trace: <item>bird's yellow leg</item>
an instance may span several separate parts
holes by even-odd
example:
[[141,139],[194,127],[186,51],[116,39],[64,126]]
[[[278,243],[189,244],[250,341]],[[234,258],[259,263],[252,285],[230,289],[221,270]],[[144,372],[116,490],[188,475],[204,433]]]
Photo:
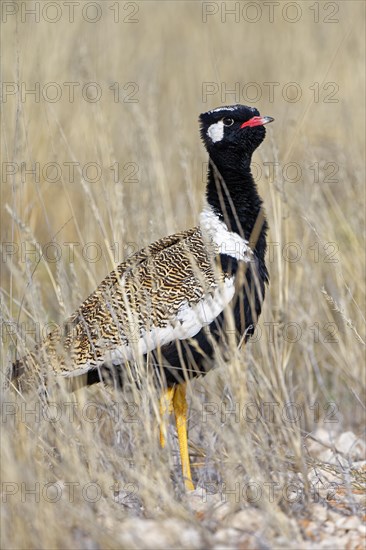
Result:
[[178,437],[181,461],[182,471],[186,489],[189,490],[194,490],[194,486],[192,480],[188,448],[187,429],[187,414],[186,385],[185,383],[179,385],[174,388],[175,390],[173,394],[173,406],[175,415]]
[[175,391],[174,386],[169,388],[165,389],[160,399],[160,414],[161,418],[160,433],[160,444],[163,449],[166,443],[166,417],[173,412],[173,399]]

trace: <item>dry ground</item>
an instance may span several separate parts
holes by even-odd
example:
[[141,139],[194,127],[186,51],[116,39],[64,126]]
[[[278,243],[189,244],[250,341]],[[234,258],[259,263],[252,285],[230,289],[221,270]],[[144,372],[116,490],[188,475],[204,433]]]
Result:
[[[362,443],[365,333],[364,304],[364,4],[360,2],[279,2],[270,21],[270,6],[261,3],[181,2],[78,2],[73,17],[65,1],[43,11],[46,2],[2,2],[2,50],[3,109],[2,128],[2,373],[10,361],[73,311],[103,277],[128,254],[159,237],[194,224],[202,202],[206,156],[198,138],[197,114],[220,104],[248,103],[276,119],[255,158],[257,178],[270,223],[268,262],[271,282],[257,335],[245,349],[233,350],[231,360],[217,359],[217,369],[190,387],[190,444],[197,490],[187,495],[181,486],[173,428],[167,449],[158,447],[156,395],[146,381],[138,393],[132,386],[121,393],[97,386],[70,394],[51,379],[48,408],[41,404],[39,387],[27,394],[2,389],[2,503],[1,548],[314,548],[362,548],[366,452]],[[238,5],[237,21],[223,10]],[[39,22],[24,10],[40,9]]]

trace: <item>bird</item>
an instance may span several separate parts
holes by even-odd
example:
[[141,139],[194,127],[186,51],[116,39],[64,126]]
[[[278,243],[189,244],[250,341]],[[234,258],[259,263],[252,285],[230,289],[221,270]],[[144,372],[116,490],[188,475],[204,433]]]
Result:
[[55,375],[70,378],[87,374],[87,384],[106,381],[105,373],[122,372],[141,358],[149,363],[162,390],[160,401],[160,443],[163,448],[166,442],[165,416],[174,412],[178,437],[182,474],[187,491],[194,489],[188,448],[186,387],[191,378],[204,374],[214,366],[215,348],[223,341],[229,312],[234,323],[237,342],[245,341],[253,334],[262,306],[269,277],[265,259],[268,226],[261,198],[251,171],[252,155],[265,138],[265,125],[273,121],[273,117],[261,116],[257,108],[236,104],[212,109],[199,115],[200,135],[208,156],[208,166],[205,201],[196,226],[160,239],[137,252],[115,268],[63,324],[60,330],[51,331],[41,343],[11,365],[11,380],[22,378],[28,372],[39,373],[48,366]]

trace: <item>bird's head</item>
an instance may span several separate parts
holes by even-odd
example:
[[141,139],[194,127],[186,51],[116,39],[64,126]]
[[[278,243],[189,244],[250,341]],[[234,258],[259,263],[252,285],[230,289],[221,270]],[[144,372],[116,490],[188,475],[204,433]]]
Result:
[[200,115],[199,120],[202,140],[210,156],[214,158],[218,155],[224,154],[232,151],[249,158],[265,137],[265,130],[264,125],[275,120],[271,117],[267,116],[260,116],[258,109],[238,104],[231,106],[225,106],[214,109]]

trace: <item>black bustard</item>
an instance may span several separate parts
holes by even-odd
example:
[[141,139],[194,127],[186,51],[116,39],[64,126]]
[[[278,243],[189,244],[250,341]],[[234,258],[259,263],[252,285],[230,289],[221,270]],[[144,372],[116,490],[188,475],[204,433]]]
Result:
[[[178,434],[182,471],[187,489],[193,489],[187,441],[187,425],[186,382],[193,376],[203,374],[212,367],[215,348],[224,338],[228,309],[235,324],[237,342],[245,340],[252,334],[262,306],[268,275],[265,263],[267,225],[251,169],[252,154],[265,138],[264,125],[272,121],[271,117],[261,116],[255,108],[236,105],[214,109],[202,114],[199,119],[202,140],[209,155],[206,200],[196,227],[161,239],[136,253],[110,273],[98,287],[63,325],[63,329],[51,332],[38,347],[12,364],[12,378],[25,377],[27,373],[39,374],[46,368],[61,376],[72,377],[87,374],[88,384],[103,381],[105,372],[123,372],[125,367],[147,358],[162,388],[161,413],[174,412]],[[166,442],[162,423],[161,428],[161,445]]]

